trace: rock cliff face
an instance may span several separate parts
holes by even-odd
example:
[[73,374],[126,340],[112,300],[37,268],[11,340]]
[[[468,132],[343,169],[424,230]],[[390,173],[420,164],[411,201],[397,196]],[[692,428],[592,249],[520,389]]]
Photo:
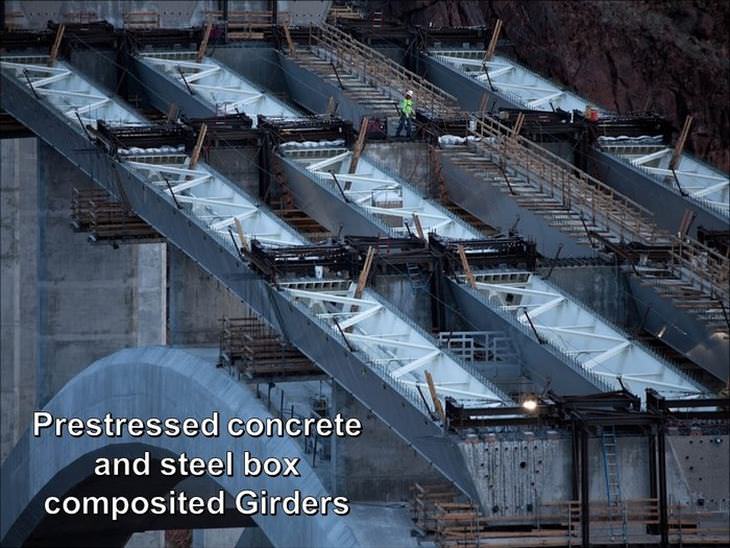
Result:
[[727,172],[730,168],[730,72],[728,56],[728,29],[730,25],[730,3],[723,0],[607,0],[603,1],[541,0],[537,1],[497,0],[481,1],[421,0],[405,2],[389,2],[381,8],[390,16],[414,24],[439,26],[456,26],[493,25],[498,16],[504,21],[503,35],[514,47],[513,54],[519,62],[603,106],[622,113],[651,109],[671,120],[678,132],[686,115],[695,117],[687,149]]

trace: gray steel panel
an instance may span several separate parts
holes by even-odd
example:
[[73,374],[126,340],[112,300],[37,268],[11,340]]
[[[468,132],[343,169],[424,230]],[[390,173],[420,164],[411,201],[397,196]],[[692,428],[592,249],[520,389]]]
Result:
[[549,225],[545,218],[519,206],[508,194],[484,181],[475,178],[452,162],[447,154],[441,154],[441,171],[451,200],[486,223],[505,232],[511,228],[519,216],[516,229],[520,234],[535,241],[539,252],[546,256],[554,256],[561,245],[561,257],[593,257],[597,253],[587,244],[581,244],[556,228]]
[[719,212],[708,210],[695,201],[684,197],[672,186],[662,184],[636,167],[597,149],[590,149],[588,156],[588,171],[597,178],[651,211],[654,215],[654,220],[659,227],[675,233],[680,225],[686,209],[692,210],[697,216],[690,230],[690,236],[696,237],[697,227],[701,226],[714,230],[728,230],[728,222]]
[[353,101],[337,86],[325,81],[318,75],[311,71],[305,69],[282,53],[278,52],[280,62],[284,70],[290,96],[296,103],[314,113],[322,114],[326,112],[329,98],[333,97],[338,106],[337,115],[338,117],[352,122],[357,129],[363,116],[372,115],[372,111],[365,108],[358,103]]
[[635,298],[639,316],[643,318],[643,327],[665,343],[720,379],[727,380],[730,376],[730,338],[724,333],[711,331],[706,324],[693,315],[679,308],[669,299],[660,295],[651,285],[643,284],[636,275],[628,276],[631,291]]
[[420,410],[377,374],[357,355],[348,350],[343,341],[333,336],[331,330],[308,314],[304,308],[291,302],[287,296],[267,283],[239,257],[232,244],[211,235],[201,223],[176,208],[167,194],[149,186],[139,176],[94,147],[71,121],[64,118],[45,102],[36,100],[28,89],[4,72],[1,77],[3,91],[0,101],[2,107],[62,154],[99,184],[117,197],[124,196],[132,209],[208,272],[222,282],[369,409],[387,424],[423,457],[473,499],[477,499],[472,479],[465,467],[455,437],[444,435],[440,426],[426,417]]
[[183,89],[179,84],[167,75],[148,66],[133,56],[128,56],[128,62],[134,73],[141,80],[142,85],[130,78],[129,86],[135,89],[137,93],[146,98],[148,103],[162,112],[167,112],[170,103],[175,103],[180,113],[190,118],[195,117],[209,117],[216,116],[215,107]]
[[[525,333],[525,327],[502,317],[487,304],[479,293],[449,279],[445,287],[460,313],[478,330],[500,330],[508,333],[521,351],[530,374],[537,380],[543,382],[549,377],[553,389],[562,394],[588,394],[611,389],[598,377],[590,376],[578,365],[570,362],[546,345],[542,345]],[[377,219],[364,215],[361,208],[345,203],[335,190],[322,186],[313,180],[314,176],[290,160],[282,159],[287,175],[289,185],[296,184],[295,196],[303,200],[297,204],[303,209],[306,204],[308,214],[322,224],[334,223],[332,227],[343,226],[343,234],[388,235],[387,230]],[[369,222],[370,228],[364,227]]]
[[529,328],[514,321],[508,321],[487,304],[479,292],[449,278],[444,289],[451,297],[461,315],[477,330],[491,331],[496,330],[503,331],[511,337],[521,356],[531,378],[549,384],[550,388],[561,395],[581,395],[594,394],[598,391],[611,391],[610,387],[597,376],[591,376],[577,364],[571,363],[559,354],[550,345],[542,344],[526,332]]
[[388,235],[387,227],[380,222],[366,214],[363,209],[344,202],[338,191],[334,188],[321,185],[313,180],[314,175],[308,172],[289,159],[279,156],[281,162],[287,177],[287,185],[292,192],[296,205],[332,233],[354,236],[373,236]]
[[493,111],[505,108],[523,108],[523,107],[506,99],[497,92],[493,92],[486,85],[461,74],[425,53],[421,53],[421,59],[425,68],[425,75],[428,80],[457,99],[462,109],[471,112],[479,111],[485,94],[487,95],[487,109]]

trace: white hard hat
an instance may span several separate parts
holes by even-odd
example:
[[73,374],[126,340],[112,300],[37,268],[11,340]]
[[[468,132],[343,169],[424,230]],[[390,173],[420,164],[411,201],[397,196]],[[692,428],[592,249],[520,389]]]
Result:
[[411,90],[407,90],[406,95],[409,96],[413,96],[413,91]]

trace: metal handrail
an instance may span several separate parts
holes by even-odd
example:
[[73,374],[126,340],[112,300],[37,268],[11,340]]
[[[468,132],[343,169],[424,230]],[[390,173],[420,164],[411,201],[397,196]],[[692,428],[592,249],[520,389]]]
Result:
[[426,98],[426,105],[430,101],[430,112],[443,112],[457,114],[461,114],[458,108],[456,99],[420,76],[406,69],[391,59],[359,42],[346,33],[325,23],[319,26],[310,28],[310,42],[317,42],[323,47],[335,53],[337,61],[342,64],[346,64],[355,72],[365,79],[375,79],[382,86],[389,87],[398,82],[403,86],[414,88]]
[[482,139],[474,146],[491,148],[503,157],[511,159],[528,171],[536,174],[562,196],[564,201],[568,199],[568,206],[588,215],[594,223],[601,217],[607,227],[618,226],[621,238],[625,233],[648,243],[666,243],[671,245],[671,256],[675,271],[683,280],[688,278],[687,270],[694,276],[688,282],[701,281],[701,288],[728,301],[728,271],[730,267],[730,258],[725,257],[714,250],[687,236],[680,238],[657,228],[652,221],[653,213],[561,158],[521,136],[512,136],[511,129],[487,115],[480,119],[473,119],[474,129],[470,132]]

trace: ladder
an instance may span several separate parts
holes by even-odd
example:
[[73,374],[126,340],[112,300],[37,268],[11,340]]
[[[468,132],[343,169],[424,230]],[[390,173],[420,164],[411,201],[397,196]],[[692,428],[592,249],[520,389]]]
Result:
[[420,290],[427,288],[428,284],[428,280],[426,276],[422,273],[421,268],[417,265],[413,263],[407,263],[406,265],[407,275],[414,293]]
[[620,481],[619,464],[617,450],[617,439],[614,425],[603,428],[601,435],[601,444],[603,457],[608,507],[608,515],[609,533],[611,538],[615,537],[615,533],[614,529],[616,512],[620,512],[622,519],[622,532],[624,543],[627,541],[627,518],[625,508],[623,508]]

